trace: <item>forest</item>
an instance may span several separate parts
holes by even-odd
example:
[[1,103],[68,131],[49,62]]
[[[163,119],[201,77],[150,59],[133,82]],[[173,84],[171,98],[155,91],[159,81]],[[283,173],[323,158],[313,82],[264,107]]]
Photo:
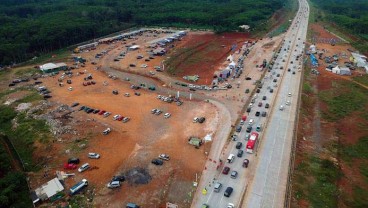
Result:
[[312,0],[316,5],[327,13],[326,17],[324,19],[330,22],[338,25],[349,30],[354,36],[359,37],[363,39],[368,40],[368,1],[366,0]]
[[156,0],[0,0],[0,66],[18,63],[51,51],[133,27],[146,26],[168,26],[212,29],[218,32],[237,30],[239,25],[247,24],[253,27],[270,18],[272,14],[283,6],[283,0]]

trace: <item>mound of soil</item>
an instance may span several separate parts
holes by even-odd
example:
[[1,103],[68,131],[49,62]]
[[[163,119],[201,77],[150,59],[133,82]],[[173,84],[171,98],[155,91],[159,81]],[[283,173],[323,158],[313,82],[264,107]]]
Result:
[[128,170],[125,174],[126,179],[130,185],[148,184],[152,179],[151,175],[149,174],[148,170],[147,170],[143,168],[138,167],[136,168],[135,168]]

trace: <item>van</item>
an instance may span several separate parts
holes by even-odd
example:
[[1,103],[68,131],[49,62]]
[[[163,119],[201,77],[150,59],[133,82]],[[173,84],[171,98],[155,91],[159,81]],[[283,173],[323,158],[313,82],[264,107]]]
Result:
[[248,124],[251,126],[252,124],[253,126],[254,120],[253,119],[250,119]]
[[231,187],[227,187],[227,188],[224,193],[225,198],[226,197],[230,197],[233,191],[233,188]]
[[230,154],[227,160],[229,162],[227,163],[232,163],[233,162],[235,157],[234,154]]
[[222,188],[222,184],[220,182],[216,182],[214,185],[214,192],[218,192],[216,193],[220,192],[221,188]]
[[256,130],[258,132],[260,132],[262,129],[262,124],[258,124],[260,125],[257,125]]

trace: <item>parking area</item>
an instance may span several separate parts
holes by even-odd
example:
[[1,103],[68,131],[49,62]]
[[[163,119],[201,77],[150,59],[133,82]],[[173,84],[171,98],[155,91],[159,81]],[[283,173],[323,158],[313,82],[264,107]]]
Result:
[[[57,79],[61,74],[43,79],[43,84],[52,94],[50,101],[62,104],[71,104],[78,102],[78,106],[73,107],[69,119],[76,121],[77,125],[73,126],[79,134],[75,135],[63,135],[59,138],[59,142],[53,157],[57,158],[52,169],[58,169],[71,157],[78,157],[81,161],[80,165],[88,162],[92,170],[79,173],[75,170],[67,170],[77,174],[66,180],[66,185],[71,186],[85,177],[95,188],[95,204],[103,204],[108,200],[109,206],[118,207],[125,202],[133,201],[138,204],[156,208],[162,203],[169,201],[179,204],[191,203],[188,199],[188,193],[192,191],[192,183],[195,179],[195,174],[201,172],[206,158],[203,149],[197,149],[188,143],[188,138],[194,136],[202,138],[208,134],[214,134],[217,123],[216,118],[217,114],[216,109],[212,104],[203,102],[191,102],[181,99],[181,105],[178,101],[168,102],[167,96],[160,100],[156,93],[148,89],[132,87],[133,78],[129,81],[109,78],[108,74],[94,69],[94,65],[86,64],[85,68],[72,70],[73,74],[70,84],[59,85]],[[130,170],[137,170],[137,175],[133,176],[117,190],[110,190],[105,187],[114,175],[129,175]],[[156,166],[150,162],[162,152],[170,156],[170,160],[161,165]],[[100,154],[100,159],[88,159],[88,152],[94,152]],[[84,86],[85,78],[90,75],[95,83]],[[194,123],[193,118],[202,116],[207,119],[202,123]],[[111,132],[105,136],[101,133],[107,128],[111,128]],[[152,113],[152,109],[160,109],[161,113],[157,115]],[[109,116],[100,115],[102,111],[111,112]],[[75,145],[85,144],[84,148],[74,148]],[[89,111],[85,109],[81,110],[82,106],[94,109]],[[122,117],[130,117],[126,123]],[[75,138],[79,138],[80,142],[76,143]],[[169,191],[170,189],[170,194],[162,194]],[[113,90],[119,92],[114,94]]]

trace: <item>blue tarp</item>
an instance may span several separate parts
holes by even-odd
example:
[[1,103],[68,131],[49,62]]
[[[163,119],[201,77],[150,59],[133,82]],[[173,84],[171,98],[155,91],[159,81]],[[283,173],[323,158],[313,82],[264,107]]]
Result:
[[314,66],[318,66],[318,61],[314,55],[315,54],[310,54],[311,64]]

